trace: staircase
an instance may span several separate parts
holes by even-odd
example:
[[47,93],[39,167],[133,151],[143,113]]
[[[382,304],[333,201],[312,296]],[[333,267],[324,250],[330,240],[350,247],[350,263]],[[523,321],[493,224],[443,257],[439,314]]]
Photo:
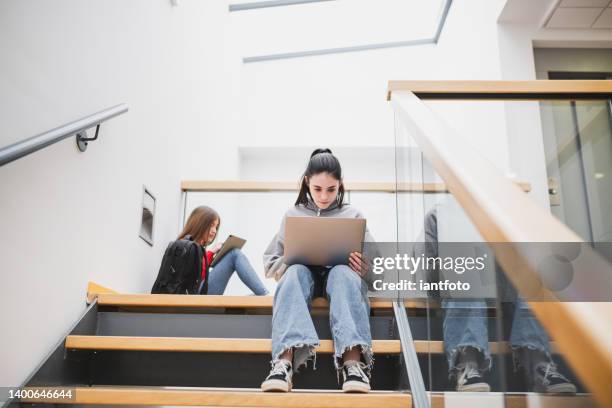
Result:
[[[188,406],[250,407],[412,407],[412,400],[392,305],[390,301],[372,300],[370,321],[375,359],[371,394],[345,394],[340,391],[332,360],[333,346],[328,321],[328,302],[319,298],[313,301],[312,316],[321,341],[317,353],[316,370],[312,370],[312,363],[294,377],[294,391],[290,393],[262,393],[258,387],[270,369],[272,297],[142,295],[103,293],[94,296],[87,310],[54,351],[26,383],[26,387],[61,387],[73,389],[73,399],[31,398],[13,402],[11,406],[37,404]],[[406,302],[409,320],[427,389],[447,391],[443,393],[430,393],[432,407],[454,406],[465,397],[451,391],[447,378],[440,328],[428,327],[424,303]],[[522,394],[511,395],[495,392],[478,398],[493,398],[514,407],[527,406],[529,398]],[[556,406],[589,406],[591,400],[584,396],[569,397],[549,396],[547,401]],[[503,342],[491,342],[492,351],[509,359],[508,346]],[[438,340],[427,341],[428,330]],[[501,391],[499,387],[492,383],[494,391]],[[437,313],[435,308],[428,313]]]

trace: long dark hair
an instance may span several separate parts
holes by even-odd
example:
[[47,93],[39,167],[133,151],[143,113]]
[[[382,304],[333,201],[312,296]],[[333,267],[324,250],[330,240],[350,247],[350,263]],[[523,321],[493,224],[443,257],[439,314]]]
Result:
[[204,240],[204,247],[207,243],[210,229],[215,220],[218,220],[217,231],[220,227],[220,218],[218,213],[213,209],[207,206],[199,206],[192,211],[182,231],[177,239],[183,239],[189,234],[195,242],[199,243]]
[[309,189],[307,179],[314,175],[322,173],[327,173],[340,182],[337,198],[338,207],[342,207],[345,189],[342,179],[342,172],[339,160],[335,157],[330,149],[326,148],[320,148],[313,151],[305,171],[301,178],[299,194],[295,203],[296,207],[298,204],[307,205],[309,198],[312,199]]

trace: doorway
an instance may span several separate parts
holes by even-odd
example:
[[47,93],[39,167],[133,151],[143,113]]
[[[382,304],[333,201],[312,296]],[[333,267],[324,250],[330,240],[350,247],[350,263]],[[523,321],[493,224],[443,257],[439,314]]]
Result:
[[[551,212],[588,242],[612,242],[612,105],[610,100],[591,101],[565,101],[545,102],[541,104],[542,123]],[[595,79],[600,80],[612,80],[612,49],[584,50],[548,49],[535,49],[535,56],[538,79],[562,80]]]

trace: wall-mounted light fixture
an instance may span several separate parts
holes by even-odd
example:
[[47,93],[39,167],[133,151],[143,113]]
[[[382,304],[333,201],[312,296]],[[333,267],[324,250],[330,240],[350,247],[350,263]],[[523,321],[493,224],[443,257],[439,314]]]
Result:
[[153,247],[153,233],[156,199],[144,185],[143,187],[142,211],[141,218],[141,223],[139,236],[146,242]]

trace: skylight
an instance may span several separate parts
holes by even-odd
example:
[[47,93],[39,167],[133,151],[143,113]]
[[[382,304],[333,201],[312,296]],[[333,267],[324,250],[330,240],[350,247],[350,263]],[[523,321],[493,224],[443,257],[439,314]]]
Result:
[[375,49],[436,43],[452,0],[295,0],[255,1],[233,0],[230,6],[232,24],[241,45],[245,63]]

